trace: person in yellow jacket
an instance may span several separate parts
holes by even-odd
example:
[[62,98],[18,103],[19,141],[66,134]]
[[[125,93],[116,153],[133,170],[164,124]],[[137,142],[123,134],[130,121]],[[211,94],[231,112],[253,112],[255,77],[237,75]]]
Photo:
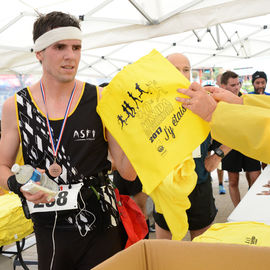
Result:
[[248,156],[266,163],[270,163],[270,147],[268,147],[270,136],[270,97],[263,95],[245,95],[239,97],[224,89],[215,87],[202,87],[197,83],[192,83],[188,89],[178,89],[178,92],[185,95],[176,96],[176,100],[182,103],[184,107],[196,114],[206,121],[210,122],[211,132],[212,137],[222,143],[229,147],[237,150]]

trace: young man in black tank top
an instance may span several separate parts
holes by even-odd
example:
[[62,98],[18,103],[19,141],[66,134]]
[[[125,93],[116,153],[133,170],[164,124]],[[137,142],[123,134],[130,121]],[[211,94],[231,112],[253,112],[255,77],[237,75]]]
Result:
[[[103,90],[75,79],[81,55],[81,32],[78,20],[67,14],[60,12],[52,12],[46,15],[40,15],[34,24],[33,37],[35,45],[34,50],[37,58],[42,65],[43,73],[40,81],[29,88],[23,89],[4,103],[2,115],[2,137],[0,145],[0,185],[15,192],[28,201],[40,206],[40,210],[31,213],[37,240],[39,270],[59,269],[89,269],[111,256],[123,248],[125,236],[115,204],[113,190],[107,180],[106,171],[111,167],[107,159],[108,148],[118,170],[124,178],[133,181],[137,175],[134,169],[116,141],[107,130],[104,135],[102,123],[96,112],[97,101]],[[22,150],[25,163],[45,171],[59,185],[66,189],[65,197],[47,200],[48,195],[41,191],[31,194],[22,190],[10,168],[14,163],[20,144],[22,145]],[[59,202],[67,201],[78,196],[78,209],[67,208],[65,204]],[[75,185],[81,183],[83,186],[80,191],[75,191]],[[41,210],[49,206],[51,211],[46,212]],[[107,142],[104,138],[106,134]]]

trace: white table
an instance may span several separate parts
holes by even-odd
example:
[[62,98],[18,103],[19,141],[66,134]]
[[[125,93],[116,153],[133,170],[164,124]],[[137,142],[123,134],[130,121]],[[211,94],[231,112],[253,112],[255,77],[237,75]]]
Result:
[[246,194],[242,199],[238,205],[229,216],[227,220],[230,222],[252,221],[261,222],[270,225],[270,195],[256,195],[264,190],[270,190],[270,188],[264,187],[263,185],[267,184],[270,179],[270,165],[268,165],[261,174]]

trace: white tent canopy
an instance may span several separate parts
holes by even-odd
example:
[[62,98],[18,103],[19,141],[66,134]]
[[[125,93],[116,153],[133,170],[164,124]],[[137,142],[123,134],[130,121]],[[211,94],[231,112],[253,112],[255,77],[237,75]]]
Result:
[[79,70],[79,75],[89,78],[104,78],[111,79],[122,67],[148,53],[154,48],[161,52],[164,56],[174,52],[182,52],[190,58],[193,67],[200,67],[231,66],[245,59],[257,59],[270,55],[270,14],[270,0],[264,0],[129,0],[8,0],[1,6],[0,15],[0,74],[16,73],[21,74],[39,74],[42,70],[32,51],[33,44],[32,39],[32,27],[38,13],[45,13],[56,10],[70,13],[81,19],[81,23],[83,34],[83,43],[82,58]]

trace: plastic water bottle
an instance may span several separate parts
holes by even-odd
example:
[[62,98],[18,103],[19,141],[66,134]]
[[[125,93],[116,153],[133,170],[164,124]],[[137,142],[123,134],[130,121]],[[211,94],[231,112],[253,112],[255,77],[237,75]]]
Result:
[[[34,173],[34,168],[30,165],[22,165],[14,164],[11,169],[11,170],[15,175],[16,179],[18,183],[23,184],[27,183],[31,178]],[[34,175],[34,179],[36,178]]]
[[54,191],[58,192],[59,190],[58,184],[52,180],[44,173],[39,172],[36,168],[35,170],[31,165],[22,165],[14,164],[11,169],[11,170],[15,175],[17,182],[21,184],[25,184],[30,181],[36,182],[40,182],[40,185],[53,191]]

